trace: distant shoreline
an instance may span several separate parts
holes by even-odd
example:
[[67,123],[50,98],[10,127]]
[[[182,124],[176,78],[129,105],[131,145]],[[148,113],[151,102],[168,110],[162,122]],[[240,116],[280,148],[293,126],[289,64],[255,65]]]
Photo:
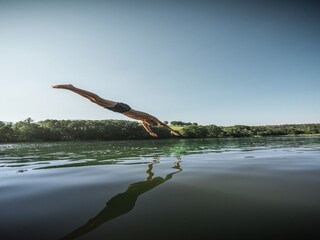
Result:
[[[68,141],[81,141],[104,140],[131,140],[154,139],[146,133],[142,126],[137,121],[117,120],[54,120],[52,119],[36,122],[29,118],[15,123],[0,122],[0,143],[37,142]],[[182,139],[195,138],[230,138],[253,137],[300,136],[304,137],[311,136],[320,136],[320,124],[291,124],[277,125],[255,126],[236,125],[232,126],[200,125],[196,123],[184,123],[180,121],[174,121],[170,123],[175,123],[180,125],[170,125],[172,128],[180,133]],[[158,127],[152,127],[154,131],[158,134],[159,139],[164,139],[177,138],[171,136],[168,130]]]

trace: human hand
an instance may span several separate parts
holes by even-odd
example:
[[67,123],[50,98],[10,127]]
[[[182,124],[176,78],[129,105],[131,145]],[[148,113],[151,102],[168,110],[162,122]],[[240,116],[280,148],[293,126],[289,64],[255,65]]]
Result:
[[170,131],[170,134],[174,136],[180,136],[180,134],[176,132],[172,131]]
[[153,133],[149,133],[151,136],[157,138],[159,136],[157,134]]

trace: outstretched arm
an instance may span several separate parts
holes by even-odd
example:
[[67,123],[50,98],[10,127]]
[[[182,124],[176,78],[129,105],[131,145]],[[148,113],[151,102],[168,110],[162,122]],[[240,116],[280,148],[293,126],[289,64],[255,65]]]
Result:
[[180,136],[180,134],[171,128],[166,124],[157,119],[157,123],[163,127],[168,129],[169,130],[171,135],[178,136]]
[[147,123],[143,121],[141,121],[142,126],[143,126],[148,133],[153,137],[158,137],[157,134],[156,134],[153,132],[152,131]]

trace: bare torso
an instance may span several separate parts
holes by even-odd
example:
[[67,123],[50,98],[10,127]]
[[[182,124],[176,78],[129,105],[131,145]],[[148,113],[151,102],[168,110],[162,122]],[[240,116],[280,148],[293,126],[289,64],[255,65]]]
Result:
[[132,109],[128,111],[123,113],[125,115],[128,117],[138,120],[144,121],[145,120],[158,120],[158,119],[151,115],[144,112],[139,111]]

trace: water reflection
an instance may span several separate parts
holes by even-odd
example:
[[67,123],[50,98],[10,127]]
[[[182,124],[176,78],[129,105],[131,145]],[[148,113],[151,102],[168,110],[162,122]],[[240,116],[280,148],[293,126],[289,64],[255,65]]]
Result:
[[106,203],[106,207],[101,211],[94,217],[90,219],[87,223],[81,226],[65,236],[61,239],[74,239],[81,236],[86,234],[92,231],[101,225],[106,223],[122,215],[129,213],[134,207],[139,196],[155,188],[169,180],[176,174],[182,171],[180,164],[182,162],[180,157],[178,157],[172,168],[175,170],[164,177],[159,177],[161,176],[154,177],[153,166],[160,161],[158,158],[154,158],[153,162],[147,165],[147,169],[146,171],[147,175],[144,181],[133,183],[129,185],[126,191],[118,194],[112,198]]

